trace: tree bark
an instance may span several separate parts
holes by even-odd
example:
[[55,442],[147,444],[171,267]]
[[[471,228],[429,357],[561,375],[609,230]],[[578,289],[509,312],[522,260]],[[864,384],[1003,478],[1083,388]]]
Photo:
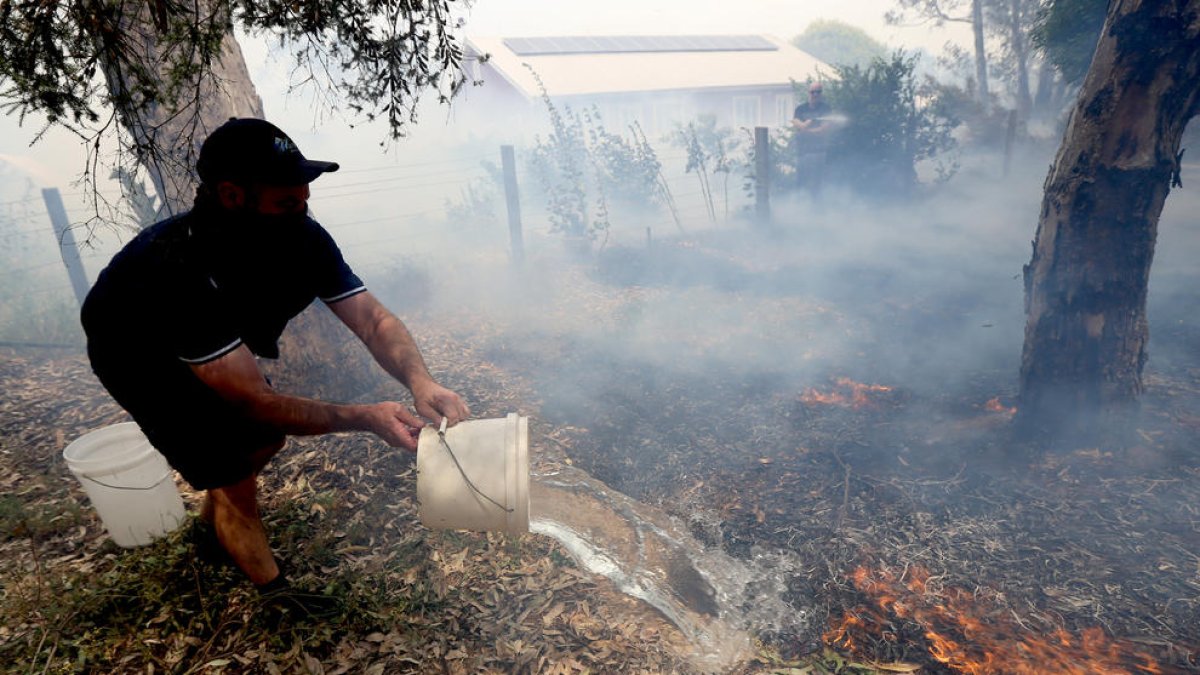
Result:
[[[126,72],[117,58],[105,64],[106,81],[120,121],[132,141],[128,148],[149,173],[162,203],[160,217],[181,213],[192,208],[197,182],[195,164],[201,146],[210,132],[232,117],[264,117],[263,105],[250,77],[240,48],[231,32],[224,35],[218,58],[211,63],[211,70],[199,76],[172,82],[172,68],[178,68],[180,51],[195,49],[161,39],[161,28],[168,20],[149,11],[153,3],[136,3],[137,13],[120,15],[118,25],[132,51],[145,60],[131,66],[157,79],[157,94],[147,95],[131,72]],[[281,360],[276,364],[263,364],[275,386],[285,391],[340,401],[350,401],[382,380],[368,353],[328,310],[314,303],[292,322],[280,342]],[[187,20],[204,21],[215,11],[226,11],[217,0],[200,0],[196,16]]]
[[1200,0],[1115,0],[1111,5],[1096,54],[1068,122],[1064,138],[1048,177],[1031,260],[1024,270],[1027,319],[1020,377],[1019,428],[1028,433],[1067,433],[1096,429],[1100,420],[1118,421],[1133,408],[1141,391],[1147,339],[1146,297],[1159,217],[1167,195],[1178,175],[1180,140],[1200,92]]
[[986,111],[990,101],[985,44],[985,31],[983,5],[984,0],[972,0],[972,25],[974,36],[974,46],[979,103],[983,106]]
[[1049,116],[1057,116],[1058,111],[1054,109],[1054,105],[1056,82],[1055,84],[1056,72],[1053,65],[1048,61],[1043,61],[1039,67],[1036,88],[1032,102],[1032,114],[1042,118]]
[[[200,146],[211,131],[231,117],[263,117],[262,103],[251,80],[239,46],[231,31],[224,36],[218,58],[211,63],[211,69],[198,75],[180,78],[171,74],[186,58],[183,54],[196,51],[194,47],[166,40],[160,37],[168,18],[151,13],[155,3],[136,3],[123,6],[117,25],[128,45],[141,58],[136,66],[156,81],[157,91],[149,95],[139,87],[128,66],[112,58],[104,64],[105,78],[122,126],[129,135],[130,149],[147,171],[162,202],[164,215],[174,215],[192,207],[196,183],[194,168]],[[221,3],[204,0],[195,5],[195,22],[207,21],[212,12],[225,12]]]
[[1020,121],[1027,122],[1030,118],[1032,106],[1032,101],[1028,71],[1028,47],[1025,39],[1026,23],[1024,19],[1024,0],[1011,0],[1011,45],[1017,75],[1016,107]]

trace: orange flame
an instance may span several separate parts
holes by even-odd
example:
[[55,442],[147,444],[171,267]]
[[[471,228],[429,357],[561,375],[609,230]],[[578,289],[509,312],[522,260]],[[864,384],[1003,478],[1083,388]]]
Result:
[[823,393],[811,388],[804,391],[799,398],[802,403],[809,404],[835,405],[859,409],[871,404],[870,394],[875,393],[892,391],[891,387],[875,384],[863,384],[844,377],[835,379],[835,389],[829,393]]
[[1015,415],[1017,411],[1017,407],[1009,407],[1005,406],[1000,402],[998,397],[994,397],[986,402],[984,407],[987,411],[992,412],[1000,413],[1008,415]]
[[1100,628],[1087,629],[1077,638],[1062,628],[1047,636],[1030,632],[1008,613],[971,593],[958,588],[935,588],[926,569],[911,566],[900,580],[889,570],[881,570],[873,574],[864,566],[852,572],[851,578],[856,588],[870,597],[876,608],[858,606],[822,636],[827,644],[851,652],[862,652],[865,636],[873,634],[887,640],[891,634],[889,615],[913,621],[922,628],[932,658],[958,672],[979,675],[991,674],[1036,675],[1047,673],[1074,675],[1133,673],[1164,673],[1163,667],[1131,641],[1109,639]]

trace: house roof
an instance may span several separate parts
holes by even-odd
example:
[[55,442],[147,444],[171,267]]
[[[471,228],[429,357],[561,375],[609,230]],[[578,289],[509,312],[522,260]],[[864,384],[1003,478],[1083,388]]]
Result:
[[821,72],[829,76],[833,70],[811,55],[773,36],[744,35],[675,36],[576,36],[528,38],[467,37],[466,46],[469,55],[489,54],[488,64],[513,87],[529,99],[540,97],[539,77],[550,96],[564,96],[647,92],[651,91],[786,86],[793,80],[802,81]]

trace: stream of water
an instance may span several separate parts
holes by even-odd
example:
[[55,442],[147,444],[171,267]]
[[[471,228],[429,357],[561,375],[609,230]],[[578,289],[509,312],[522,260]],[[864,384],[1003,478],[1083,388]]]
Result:
[[780,553],[757,553],[749,559],[736,559],[719,550],[706,548],[675,518],[613,490],[576,468],[562,467],[546,473],[532,473],[530,487],[530,531],[558,540],[583,568],[612,580],[621,591],[645,602],[674,624],[695,646],[690,658],[699,670],[720,671],[735,665],[751,656],[752,634],[804,634],[810,626],[811,615],[784,602],[785,579],[800,569],[799,562]]

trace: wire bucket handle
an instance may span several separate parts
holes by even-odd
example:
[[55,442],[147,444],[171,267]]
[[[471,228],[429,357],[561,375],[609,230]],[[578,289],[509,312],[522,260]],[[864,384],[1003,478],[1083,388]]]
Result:
[[171,476],[171,472],[169,469],[162,477],[148,487],[140,487],[112,485],[96,479],[90,476],[78,474],[78,477],[110,489],[132,491],[147,491],[155,489]]

